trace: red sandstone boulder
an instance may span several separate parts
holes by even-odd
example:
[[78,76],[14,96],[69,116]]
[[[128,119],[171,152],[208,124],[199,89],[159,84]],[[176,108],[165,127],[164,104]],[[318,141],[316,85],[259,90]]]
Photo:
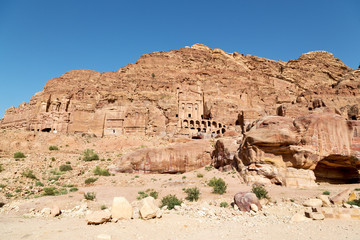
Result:
[[254,123],[249,131],[245,133],[245,138],[240,148],[238,157],[236,158],[238,166],[246,181],[256,181],[264,183],[276,183],[289,186],[310,186],[314,185],[314,180],[321,181],[349,183],[347,182],[358,182],[360,178],[358,171],[360,168],[360,152],[358,147],[359,139],[358,132],[360,128],[356,125],[346,120],[338,114],[331,113],[326,109],[320,109],[319,111],[293,119],[285,117],[275,116],[270,116],[260,119]]
[[257,206],[258,210],[261,210],[262,207],[258,199],[254,193],[246,192],[240,192],[234,195],[234,202],[241,211],[245,211],[249,212],[251,209],[251,205],[254,204]]

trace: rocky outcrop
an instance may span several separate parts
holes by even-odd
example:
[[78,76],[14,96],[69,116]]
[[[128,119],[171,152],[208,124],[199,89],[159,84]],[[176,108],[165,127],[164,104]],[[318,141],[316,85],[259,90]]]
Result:
[[117,167],[111,171],[124,172],[160,173],[181,173],[203,167],[211,163],[210,153],[212,148],[208,140],[197,140],[196,142],[192,141],[187,143],[181,143],[164,147],[152,148],[143,148],[125,155],[121,159],[117,164],[116,162]]
[[344,183],[353,182],[358,182],[360,178],[359,174],[360,162],[358,145],[359,139],[357,125],[337,114],[333,113],[328,109],[322,108],[316,112],[293,119],[288,117],[272,116],[265,117],[260,119],[254,123],[249,131],[245,133],[245,137],[236,158],[240,170],[245,179],[249,182],[273,183],[290,186],[312,186],[317,181],[340,182]]
[[304,54],[297,59],[288,62],[276,61],[254,56],[237,53],[227,53],[218,48],[212,49],[201,44],[166,52],[156,52],[142,55],[135,64],[130,64],[114,72],[101,73],[89,70],[78,70],[70,71],[59,77],[49,80],[42,91],[34,95],[29,102],[8,109],[0,123],[0,128],[20,128],[34,131],[94,134],[98,136],[133,134],[144,135],[178,135],[193,136],[200,132],[215,136],[229,131],[244,131],[248,124],[262,116],[279,114],[283,116],[296,117],[306,114],[315,109],[325,106],[335,109],[345,117],[357,120],[359,116],[358,110],[360,101],[359,87],[360,75],[359,70],[353,70],[329,53],[322,51],[317,51]]

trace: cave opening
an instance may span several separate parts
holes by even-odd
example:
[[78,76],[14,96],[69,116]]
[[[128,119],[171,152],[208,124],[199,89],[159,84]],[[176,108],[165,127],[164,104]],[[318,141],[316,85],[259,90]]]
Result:
[[51,132],[51,128],[45,128],[40,131],[44,132]]
[[333,184],[343,184],[360,183],[360,176],[359,171],[355,166],[346,161],[341,162],[337,161],[334,165],[335,162],[328,159],[324,159],[318,163],[314,170],[314,173],[316,178],[316,182],[325,182]]

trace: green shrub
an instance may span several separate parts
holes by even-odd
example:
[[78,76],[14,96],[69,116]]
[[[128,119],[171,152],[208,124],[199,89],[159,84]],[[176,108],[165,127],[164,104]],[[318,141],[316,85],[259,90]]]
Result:
[[63,172],[72,170],[74,169],[70,166],[72,165],[67,164],[65,165],[61,165],[59,168],[59,170]]
[[45,185],[39,181],[35,183],[35,186],[41,186],[41,187]]
[[87,200],[94,200],[96,198],[96,194],[93,192],[86,192],[88,193],[84,193],[84,198]]
[[252,192],[256,195],[258,199],[262,199],[266,198],[267,199],[269,198],[267,190],[262,186],[258,185],[259,186],[255,185],[254,185],[252,189]]
[[110,176],[110,174],[108,170],[106,169],[101,169],[98,165],[93,171],[94,174],[100,176]]
[[183,176],[182,179],[186,179],[186,176]]
[[71,162],[70,161],[66,161],[66,164],[71,164]]
[[14,153],[13,157],[17,159],[20,158],[26,158],[25,154],[21,152],[18,152]]
[[32,179],[37,179],[32,170],[27,170],[22,172],[22,176]]
[[51,161],[55,161],[56,160],[55,157],[51,157]]
[[359,207],[360,207],[360,199],[355,200],[346,202],[351,205],[355,205]]
[[158,192],[153,190],[154,191],[150,191],[149,195],[155,199],[159,198],[158,197]]
[[149,195],[143,191],[140,191],[138,192],[139,196],[137,196],[137,198],[138,200],[148,197]]
[[220,194],[226,193],[227,186],[225,182],[222,178],[219,178],[213,177],[208,184],[209,186],[213,187],[213,193]]
[[93,183],[99,179],[97,178],[89,178],[85,180],[85,184],[88,184]]
[[54,187],[45,187],[44,189],[43,187],[44,194],[42,195],[49,196],[54,196],[55,194],[55,192],[56,188]]
[[10,193],[6,193],[5,196],[8,198],[10,198],[14,196]]
[[83,158],[81,158],[85,161],[90,161],[99,160],[99,156],[95,153],[93,149],[87,149],[83,151]]
[[74,192],[78,191],[78,188],[74,187],[73,187],[69,189],[69,192]]
[[356,188],[353,190],[357,191],[360,191],[360,188]]
[[101,205],[101,210],[103,210],[107,209],[107,206],[105,205]]
[[181,205],[182,201],[178,199],[175,195],[170,195],[172,194],[168,195],[162,198],[161,202],[161,206],[159,207],[161,207],[168,206],[166,207],[170,210],[172,209],[177,205]]
[[209,166],[205,166],[205,170],[207,171],[211,171],[212,170],[212,166],[210,164]]
[[64,195],[68,193],[68,192],[66,188],[62,188],[60,189],[55,191],[55,195]]
[[321,194],[326,195],[330,195],[330,192],[329,191],[325,191]]
[[199,173],[197,175],[198,178],[203,178],[205,176],[203,174]]
[[157,199],[158,197],[158,192],[152,189],[148,189],[144,192],[145,191],[140,191],[138,192],[139,196],[137,196],[138,201],[139,200],[145,198],[149,196],[154,197],[152,198]]
[[49,146],[49,150],[51,151],[55,150],[59,150],[57,146]]
[[0,164],[0,172],[4,171],[4,168],[2,164]]
[[198,188],[196,187],[192,188],[188,188],[183,191],[187,194],[186,200],[193,201],[197,201],[199,198],[200,192]]
[[220,207],[225,208],[227,208],[228,207],[228,203],[226,202],[221,202],[220,205]]
[[51,171],[50,169],[50,173],[54,175],[61,175],[62,173],[56,169],[52,169]]

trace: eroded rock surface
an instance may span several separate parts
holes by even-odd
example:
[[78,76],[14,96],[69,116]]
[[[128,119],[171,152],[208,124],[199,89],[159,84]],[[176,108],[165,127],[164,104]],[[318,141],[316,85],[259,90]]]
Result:
[[237,159],[238,167],[241,171],[245,179],[250,182],[275,183],[290,186],[312,186],[315,180],[319,181],[338,182],[346,183],[359,181],[359,171],[360,167],[358,143],[359,141],[358,130],[358,126],[326,108],[322,108],[313,113],[295,118],[276,116],[268,116],[260,119],[254,123],[249,131],[245,133],[245,138],[241,146]]

